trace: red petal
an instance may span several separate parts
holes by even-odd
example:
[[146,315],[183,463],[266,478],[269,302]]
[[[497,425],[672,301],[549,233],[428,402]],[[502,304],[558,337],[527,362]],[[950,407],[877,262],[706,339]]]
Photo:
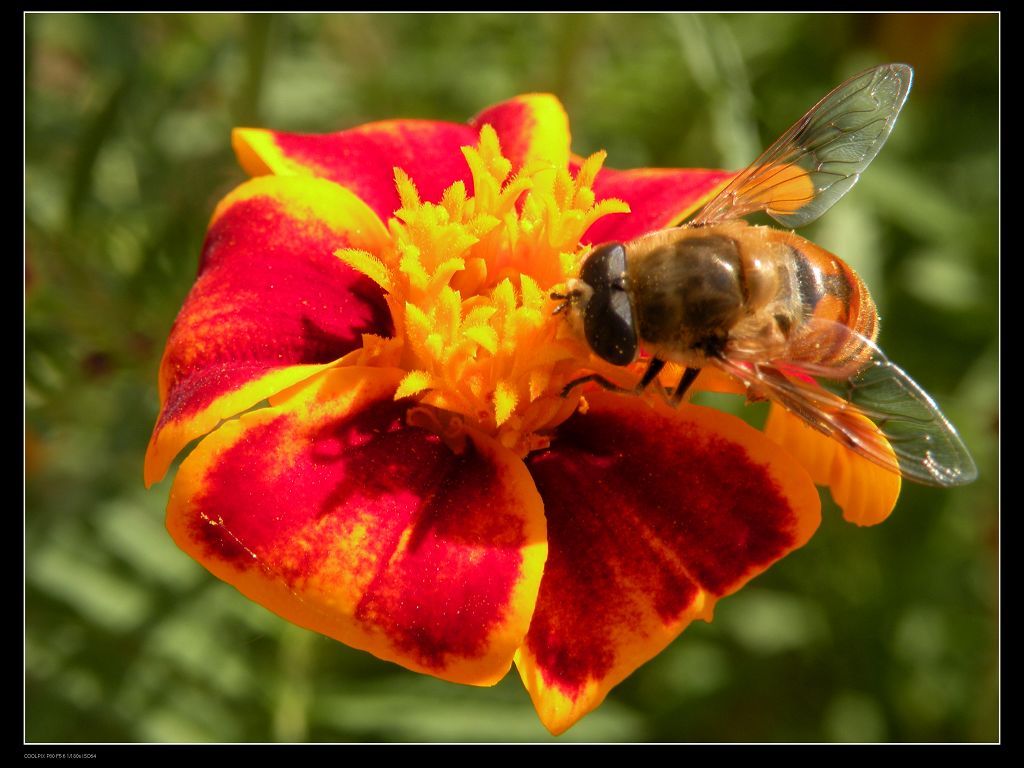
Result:
[[646,233],[681,223],[711,199],[735,175],[726,171],[690,169],[641,169],[621,171],[605,168],[598,173],[594,185],[595,199],[617,198],[629,204],[631,212],[627,214],[614,214],[603,217],[592,225],[581,240],[586,243],[625,242]]
[[247,182],[222,201],[214,215],[204,246],[198,277],[171,331],[159,374],[162,409],[146,456],[146,484],[160,480],[174,457],[188,442],[214,428],[216,424],[307,377],[361,345],[361,333],[391,334],[391,320],[380,288],[341,262],[333,253],[337,248],[350,247],[380,252],[388,233],[373,213],[352,193],[324,180],[268,177]]
[[232,142],[240,163],[249,174],[304,175],[328,179],[349,188],[371,207],[381,219],[388,220],[400,204],[394,181],[394,167],[401,168],[412,178],[423,201],[439,202],[445,189],[458,180],[463,180],[470,195],[473,189],[471,172],[461,150],[463,146],[476,146],[479,140],[477,131],[468,125],[414,120],[398,120],[372,123],[338,133],[313,135],[275,132],[262,129],[242,128],[234,130]]
[[543,505],[521,460],[489,438],[471,433],[460,456],[454,453],[434,434],[405,423],[410,402],[391,399],[403,372],[391,369],[346,368],[330,370],[296,390],[276,406],[246,414],[207,437],[183,463],[174,482],[167,514],[167,526],[178,545],[219,577],[286,619],[420,672],[463,683],[493,684],[506,673],[528,627],[546,554]]
[[591,392],[587,414],[577,413],[560,426],[549,450],[530,455],[527,462],[545,504],[550,552],[529,633],[516,662],[545,726],[558,734],[600,703],[611,688],[667,645],[694,618],[709,619],[716,598],[729,594],[809,538],[819,523],[819,496],[805,471],[763,436],[734,417],[691,405],[674,412],[635,399]]
[[477,130],[488,123],[496,130],[502,149],[502,153],[512,164],[513,173],[531,161],[542,161],[562,169],[568,164],[570,155],[570,138],[568,117],[562,105],[555,96],[548,94],[526,94],[486,109],[471,121],[470,125]]

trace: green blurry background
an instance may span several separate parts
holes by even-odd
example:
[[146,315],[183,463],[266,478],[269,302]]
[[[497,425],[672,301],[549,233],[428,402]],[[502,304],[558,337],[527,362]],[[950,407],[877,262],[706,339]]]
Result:
[[569,110],[577,153],[608,149],[610,166],[743,167],[829,89],[864,67],[905,60],[917,69],[914,90],[889,144],[854,192],[806,234],[853,264],[871,287],[882,311],[882,347],[941,402],[977,458],[982,477],[971,487],[945,491],[907,485],[891,520],[873,529],[856,529],[826,500],[821,529],[809,544],[719,606],[714,623],[697,625],[612,692],[603,706],[561,737],[561,741],[978,741],[998,738],[997,213],[998,16],[344,15],[30,15],[26,17],[26,738],[30,741],[549,741],[514,671],[493,690],[464,687],[425,678],[287,624],[218,581],[176,549],[162,527],[169,482],[142,489],[142,457],[157,410],[156,371],[164,340],[194,276],[206,222],[217,200],[244,178],[230,151],[229,130],[238,123],[301,131],[332,131],[375,119],[413,117],[460,121],[518,92],[556,92]]

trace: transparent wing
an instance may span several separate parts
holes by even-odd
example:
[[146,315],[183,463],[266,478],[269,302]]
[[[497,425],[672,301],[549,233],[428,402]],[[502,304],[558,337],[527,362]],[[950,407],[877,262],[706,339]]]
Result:
[[[901,369],[890,361],[871,341],[847,329],[862,345],[861,366],[851,374],[849,363],[840,367],[799,361],[777,360],[767,364],[727,359],[718,360],[720,367],[747,384],[752,393],[778,402],[810,425],[870,460],[919,483],[947,487],[971,483],[977,476],[976,466],[962,440],[931,397]],[[872,429],[861,417],[869,419],[878,429]]]
[[887,64],[859,73],[829,93],[699,212],[689,225],[700,226],[764,211],[787,228],[800,227],[818,218],[850,190],[880,150],[891,132],[911,87],[913,69],[906,64]]

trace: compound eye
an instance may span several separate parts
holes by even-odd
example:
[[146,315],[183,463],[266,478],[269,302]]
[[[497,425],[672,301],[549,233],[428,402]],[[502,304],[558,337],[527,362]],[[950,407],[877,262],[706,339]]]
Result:
[[617,365],[627,365],[636,358],[639,345],[632,305],[625,283],[626,277],[626,251],[622,244],[612,243],[598,247],[588,257],[581,270],[580,279],[589,285],[593,293],[586,305],[583,315],[583,325],[586,339],[593,352],[608,362]]

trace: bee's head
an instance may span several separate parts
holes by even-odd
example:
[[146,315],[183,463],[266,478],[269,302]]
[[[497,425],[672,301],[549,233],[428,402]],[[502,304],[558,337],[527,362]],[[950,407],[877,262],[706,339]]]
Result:
[[566,293],[552,293],[551,298],[563,300],[555,310],[555,314],[566,311],[570,323],[585,339],[593,352],[606,361],[615,365],[627,365],[635,360],[640,349],[632,302],[628,289],[626,270],[626,249],[621,243],[609,243],[597,247],[584,258],[579,278],[568,280]]

